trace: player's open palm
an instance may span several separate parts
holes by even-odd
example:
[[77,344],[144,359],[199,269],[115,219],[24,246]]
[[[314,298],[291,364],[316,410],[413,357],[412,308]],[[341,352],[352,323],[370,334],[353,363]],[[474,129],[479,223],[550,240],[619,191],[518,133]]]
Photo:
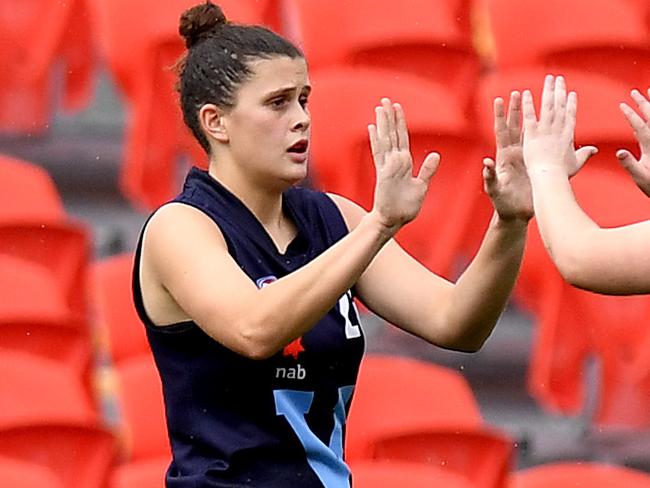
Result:
[[[624,103],[620,103],[621,110],[633,129],[639,144],[641,155],[638,161],[629,151],[622,149],[616,152],[617,157],[624,168],[628,171],[639,188],[648,196],[650,196],[650,126],[648,121],[650,120],[650,101],[643,96],[638,90],[632,90],[631,95],[639,109],[643,117],[636,113],[631,107]],[[650,97],[650,88],[647,93]]]
[[485,191],[490,197],[496,211],[502,219],[508,220],[517,218],[528,221],[533,215],[533,205],[531,188],[523,159],[521,120],[521,94],[515,90],[510,97],[507,116],[506,115],[504,100],[500,98],[494,100],[494,127],[496,142],[496,159],[485,158],[483,173]]
[[404,114],[400,105],[383,98],[380,106],[376,107],[376,123],[368,126],[370,142],[376,171],[376,182],[373,211],[377,212],[386,226],[396,230],[415,218],[421,209],[430,181],[438,166],[440,157],[436,152],[427,155],[416,176],[413,175],[413,163],[409,145],[408,131]]
[[535,111],[532,94],[527,89],[523,95],[523,113],[524,135],[523,139],[524,159],[528,172],[543,167],[547,170],[553,166],[563,171],[570,177],[577,173],[591,155],[596,154],[597,150],[594,146],[585,146],[575,151],[574,136],[577,113],[577,96],[574,91],[567,95],[565,81],[562,76],[554,77],[548,74],[545,79],[541,102],[540,115],[538,120]]

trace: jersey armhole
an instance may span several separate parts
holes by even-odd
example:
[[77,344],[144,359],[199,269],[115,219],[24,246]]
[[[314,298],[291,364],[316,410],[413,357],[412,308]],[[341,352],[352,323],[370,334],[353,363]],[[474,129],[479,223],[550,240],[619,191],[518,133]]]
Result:
[[[148,217],[143,226],[138,239],[134,256],[134,260],[131,279],[132,299],[138,316],[147,329],[149,329],[160,332],[181,332],[186,330],[191,326],[198,327],[192,320],[184,321],[167,325],[156,325],[147,313],[144,304],[140,279],[140,271],[143,243],[146,230],[150,221],[159,210],[165,206],[171,204],[181,204],[195,208],[210,218],[205,211],[199,206],[183,201],[174,200],[160,207]],[[222,234],[226,243],[228,253],[233,255],[234,249],[231,241],[218,223],[213,221],[217,226]]]

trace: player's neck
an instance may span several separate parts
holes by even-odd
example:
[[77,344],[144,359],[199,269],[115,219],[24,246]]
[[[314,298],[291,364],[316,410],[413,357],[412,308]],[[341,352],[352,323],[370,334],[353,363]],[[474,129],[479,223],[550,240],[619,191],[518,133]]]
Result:
[[270,188],[249,178],[235,170],[235,171],[228,169],[235,167],[223,164],[211,164],[209,170],[209,174],[239,199],[255,216],[267,230],[271,230],[276,229],[281,226],[284,219],[282,208],[282,195],[284,188]]

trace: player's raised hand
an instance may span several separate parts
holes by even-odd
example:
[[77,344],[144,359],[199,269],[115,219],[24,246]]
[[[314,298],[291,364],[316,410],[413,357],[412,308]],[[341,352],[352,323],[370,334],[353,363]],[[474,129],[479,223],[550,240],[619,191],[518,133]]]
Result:
[[[648,196],[650,196],[650,128],[649,124],[650,116],[650,101],[637,90],[632,90],[631,95],[641,113],[641,116],[626,103],[620,103],[620,108],[633,130],[638,141],[641,154],[638,160],[627,150],[623,149],[617,151],[616,155],[623,167],[628,171],[639,188]],[[647,95],[650,97],[650,88]]]
[[504,100],[497,97],[494,102],[494,127],[496,142],[496,159],[485,158],[483,171],[484,189],[491,199],[495,209],[501,219],[508,220],[517,218],[528,221],[533,215],[532,192],[523,159],[521,115],[521,94],[517,91],[513,91],[510,96],[507,113]]
[[416,176],[414,176],[412,157],[410,152],[407,125],[402,107],[398,103],[393,103],[387,98],[382,98],[381,105],[375,108],[376,123],[368,126],[369,137],[376,171],[376,181],[373,210],[377,212],[385,226],[395,231],[416,217],[423,203],[431,178],[437,169],[440,159],[437,153],[428,154],[419,169]]
[[554,77],[548,74],[545,79],[542,95],[539,120],[536,115],[532,95],[529,89],[523,92],[523,113],[524,135],[523,139],[524,161],[529,172],[538,169],[543,169],[547,170],[553,167],[563,171],[570,177],[577,173],[591,155],[596,154],[597,150],[594,146],[586,146],[575,151],[574,136],[577,112],[577,96],[575,92],[571,92],[567,95],[565,80],[562,76]]

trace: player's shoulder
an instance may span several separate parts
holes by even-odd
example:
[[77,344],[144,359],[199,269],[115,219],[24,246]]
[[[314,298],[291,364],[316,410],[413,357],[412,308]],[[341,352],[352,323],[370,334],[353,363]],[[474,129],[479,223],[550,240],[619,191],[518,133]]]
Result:
[[160,207],[152,214],[147,223],[147,228],[158,227],[179,226],[184,227],[203,226],[211,222],[211,218],[198,208],[188,204],[179,202],[170,202]]
[[167,247],[168,243],[175,243],[181,245],[193,246],[196,242],[224,243],[224,238],[220,229],[209,216],[199,209],[193,206],[178,202],[172,202],[162,206],[152,214],[145,227],[145,234],[150,247],[151,245]]

